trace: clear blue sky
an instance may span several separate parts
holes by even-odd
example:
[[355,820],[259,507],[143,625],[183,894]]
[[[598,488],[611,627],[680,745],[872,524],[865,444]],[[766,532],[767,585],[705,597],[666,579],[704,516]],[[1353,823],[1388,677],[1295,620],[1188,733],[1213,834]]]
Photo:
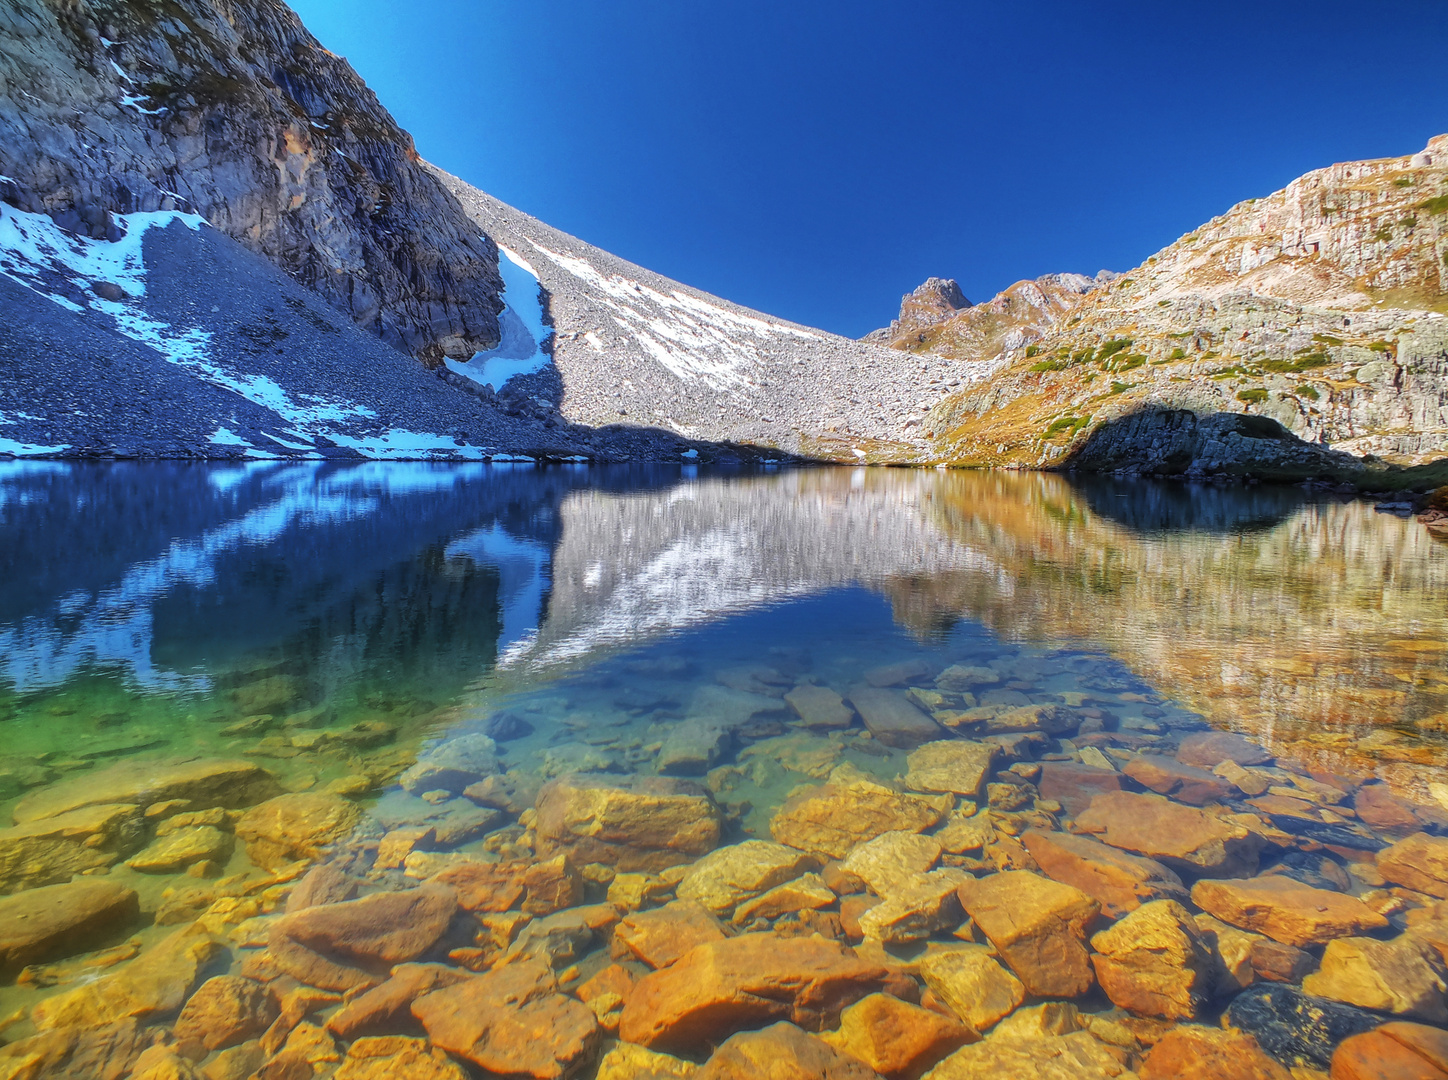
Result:
[[1055,271],[1126,269],[1242,198],[1264,195],[1310,169],[1338,161],[1414,152],[1448,127],[1448,1],[1430,0],[1201,2],[1197,0],[934,0],[294,0],[294,6],[324,45],[350,60],[431,161],[555,226],[661,273],[758,309],[855,337],[890,320],[902,294],[930,275],[953,277],[978,302],[1016,280]]

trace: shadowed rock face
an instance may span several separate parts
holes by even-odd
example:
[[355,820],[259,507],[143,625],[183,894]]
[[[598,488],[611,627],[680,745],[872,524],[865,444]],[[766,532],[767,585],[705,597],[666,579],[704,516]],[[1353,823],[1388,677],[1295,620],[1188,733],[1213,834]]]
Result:
[[50,214],[64,227],[87,236],[116,238],[112,214],[177,209],[201,214],[216,227],[267,258],[384,340],[435,366],[445,354],[464,357],[498,342],[499,281],[496,250],[418,160],[412,143],[345,60],[322,49],[289,8],[277,1],[179,0],[160,6],[138,0],[102,0],[65,4],[20,0],[0,11],[0,199],[26,211]]

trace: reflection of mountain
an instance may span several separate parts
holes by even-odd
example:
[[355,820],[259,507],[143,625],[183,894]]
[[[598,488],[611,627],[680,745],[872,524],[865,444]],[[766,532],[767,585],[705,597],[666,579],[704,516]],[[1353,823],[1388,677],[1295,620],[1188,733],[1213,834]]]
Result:
[[1304,505],[1308,498],[1301,488],[1274,485],[1224,488],[1209,485],[1117,480],[1108,477],[1086,476],[1074,481],[1074,485],[1094,513],[1140,532],[1191,530],[1225,534],[1276,526]]
[[257,463],[241,468],[165,465],[91,467],[17,463],[0,478],[0,546],[7,562],[0,600],[0,676],[22,690],[57,684],[88,666],[119,669],[139,685],[160,689],[203,685],[198,670],[222,667],[248,653],[285,642],[289,659],[325,657],[336,678],[357,670],[368,657],[401,651],[421,658],[433,641],[438,655],[467,656],[475,671],[492,661],[500,627],[536,624],[559,498],[582,478],[577,471],[369,464],[346,467]]

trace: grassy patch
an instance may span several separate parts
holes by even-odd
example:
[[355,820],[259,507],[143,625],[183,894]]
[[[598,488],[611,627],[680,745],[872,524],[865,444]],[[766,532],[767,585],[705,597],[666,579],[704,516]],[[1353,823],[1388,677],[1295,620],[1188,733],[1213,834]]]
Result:
[[1245,390],[1239,391],[1236,395],[1237,400],[1247,404],[1258,404],[1266,401],[1269,395],[1267,390],[1259,388]]
[[1393,234],[1391,229],[1387,227],[1381,227],[1373,233],[1373,238],[1378,241],[1384,243],[1392,242]]
[[1118,381],[1114,381],[1111,386],[1110,395],[1115,395],[1120,394],[1134,387],[1137,384],[1123,383]]
[[1448,213],[1448,194],[1444,194],[1423,201],[1417,204],[1417,209],[1424,210],[1432,214],[1443,214]]
[[1031,366],[1029,370],[1035,373],[1041,373],[1062,370],[1069,365],[1057,359],[1048,358],[1044,360],[1039,361]]
[[1172,350],[1167,359],[1169,361],[1181,360],[1186,358],[1187,354],[1184,348],[1178,346]]
[[1276,374],[1297,373],[1325,366],[1330,362],[1326,354],[1322,352],[1314,352],[1301,355],[1291,360],[1262,360],[1259,365],[1262,370]]
[[1081,430],[1090,423],[1092,418],[1090,414],[1081,417],[1070,415],[1060,417],[1047,426],[1043,434],[1044,439],[1052,439],[1064,432],[1073,437]]
[[1398,177],[1393,180],[1393,185],[1397,187],[1410,187],[1414,185],[1414,181],[1412,177]]
[[1312,339],[1316,343],[1324,345],[1337,347],[1343,345],[1343,340],[1339,338],[1328,335],[1318,333],[1314,333]]
[[1188,244],[1196,242],[1199,238],[1197,234],[1190,234],[1182,238],[1181,243]]
[[1320,398],[1320,394],[1314,387],[1309,384],[1301,384],[1295,388],[1295,393],[1300,397],[1313,401],[1318,401]]
[[1371,351],[1379,353],[1390,354],[1395,352],[1395,345],[1384,340],[1381,340],[1370,343],[1367,347]]
[[1135,340],[1129,337],[1108,340],[1100,347],[1099,360],[1104,362],[1115,354],[1131,347]]
[[1031,344],[1026,347],[1025,354],[1026,358],[1031,358],[1039,355],[1041,350],[1038,344]]

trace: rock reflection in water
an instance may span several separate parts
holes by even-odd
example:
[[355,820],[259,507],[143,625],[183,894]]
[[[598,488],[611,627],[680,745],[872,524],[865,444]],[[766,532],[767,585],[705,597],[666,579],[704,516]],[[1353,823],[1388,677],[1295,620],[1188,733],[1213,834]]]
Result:
[[[0,1077],[573,1076],[740,1078],[785,1060],[803,1077],[1025,1077],[1288,1076],[1287,1066],[1356,1075],[1404,1059],[1432,1077],[1447,1025],[1448,815],[1435,800],[1442,667],[1435,553],[1416,526],[1296,492],[1070,485],[1059,477],[829,470],[723,479],[566,470],[178,469],[180,504],[148,509],[145,472],[29,471],[1,487],[0,526],[43,538],[9,549],[35,572],[0,590],[0,634],[6,635],[0,909]],[[81,521],[114,534],[118,551],[66,568],[63,537]]]

